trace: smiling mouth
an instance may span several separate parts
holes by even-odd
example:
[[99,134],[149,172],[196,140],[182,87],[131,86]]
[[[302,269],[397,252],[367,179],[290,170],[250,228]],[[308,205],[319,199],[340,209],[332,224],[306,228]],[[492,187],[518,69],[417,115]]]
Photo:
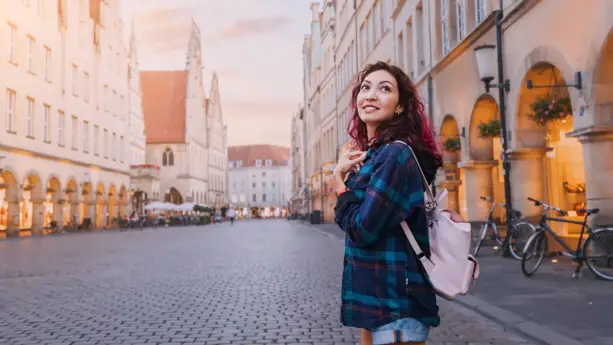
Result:
[[371,105],[367,105],[363,107],[364,110],[368,110],[370,109],[374,110],[378,110],[379,108],[375,106]]

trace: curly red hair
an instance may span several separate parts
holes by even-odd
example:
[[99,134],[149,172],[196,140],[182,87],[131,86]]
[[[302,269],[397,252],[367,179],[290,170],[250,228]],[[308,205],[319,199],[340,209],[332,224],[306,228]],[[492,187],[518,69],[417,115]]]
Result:
[[[425,113],[424,105],[415,86],[406,73],[396,66],[379,61],[368,65],[358,74],[357,80],[352,90],[352,96],[350,105],[352,110],[352,116],[348,126],[348,133],[352,140],[353,149],[367,150],[370,145],[386,144],[396,140],[401,140],[409,143],[414,150],[421,156],[425,153],[434,158],[437,166],[442,166],[442,157]],[[373,142],[369,142],[366,125],[359,117],[357,109],[357,96],[364,79],[370,74],[379,70],[384,70],[391,74],[396,80],[399,92],[399,102],[403,109],[400,114],[379,125]]]

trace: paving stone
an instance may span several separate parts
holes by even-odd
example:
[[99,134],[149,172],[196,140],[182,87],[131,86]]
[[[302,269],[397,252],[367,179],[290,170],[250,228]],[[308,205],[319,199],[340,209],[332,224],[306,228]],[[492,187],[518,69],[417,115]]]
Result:
[[[339,321],[339,298],[343,248],[339,241],[308,229],[297,222],[282,220],[252,220],[237,222],[234,227],[224,224],[197,227],[171,228],[137,232],[72,234],[65,236],[0,241],[0,343],[8,345],[35,345],[58,344],[68,345],[183,344],[319,344],[342,345],[359,343],[359,330],[342,327]],[[519,345],[527,342],[471,311],[453,303],[440,301],[443,324],[432,332],[428,345],[459,344]]]

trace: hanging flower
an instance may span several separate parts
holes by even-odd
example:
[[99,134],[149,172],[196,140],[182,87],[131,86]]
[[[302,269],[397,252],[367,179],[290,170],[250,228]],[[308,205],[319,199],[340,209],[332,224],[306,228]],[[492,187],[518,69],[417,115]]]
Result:
[[455,137],[451,138],[449,138],[445,140],[443,144],[445,151],[452,153],[455,152],[459,151],[461,147],[461,143],[459,138]]
[[492,120],[486,123],[482,121],[477,127],[479,131],[479,137],[482,138],[487,138],[496,137],[500,136],[501,129],[499,120]]
[[540,98],[531,104],[532,113],[528,116],[539,125],[544,126],[547,122],[555,120],[561,120],[572,114],[571,102],[569,97],[565,97],[558,99],[554,98],[548,99]]

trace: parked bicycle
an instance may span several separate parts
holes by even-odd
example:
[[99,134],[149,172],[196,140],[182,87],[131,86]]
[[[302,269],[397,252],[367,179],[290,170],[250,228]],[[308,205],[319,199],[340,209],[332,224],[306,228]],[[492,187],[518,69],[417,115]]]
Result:
[[[571,258],[577,265],[571,277],[577,279],[584,262],[593,274],[599,278],[606,280],[613,281],[613,227],[602,227],[594,229],[587,225],[588,216],[599,213],[598,208],[580,210],[579,212],[585,213],[585,218],[582,222],[561,218],[548,216],[548,212],[552,210],[557,212],[559,216],[567,216],[568,212],[535,199],[527,198],[537,206],[543,206],[542,216],[536,232],[530,237],[524,249],[522,261],[522,271],[525,276],[529,277],[534,274],[542,262],[547,250],[548,240],[546,234],[548,234],[566,250],[560,254]],[[575,251],[549,227],[548,221],[582,225],[581,231]],[[536,259],[535,267],[530,267],[528,262],[532,259]],[[587,229],[588,238],[583,243],[583,238]]]
[[[483,224],[480,230],[478,239],[473,252],[475,257],[477,256],[490,227],[494,234],[494,239],[501,252],[508,253],[517,260],[522,260],[522,251],[527,240],[532,236],[536,229],[532,224],[524,221],[520,221],[522,213],[516,210],[512,210],[511,217],[507,217],[507,231],[504,239],[501,238],[493,215],[496,207],[505,207],[505,205],[500,203],[492,202],[492,206],[489,213],[488,219]],[[483,197],[480,199],[491,203],[491,197]]]

